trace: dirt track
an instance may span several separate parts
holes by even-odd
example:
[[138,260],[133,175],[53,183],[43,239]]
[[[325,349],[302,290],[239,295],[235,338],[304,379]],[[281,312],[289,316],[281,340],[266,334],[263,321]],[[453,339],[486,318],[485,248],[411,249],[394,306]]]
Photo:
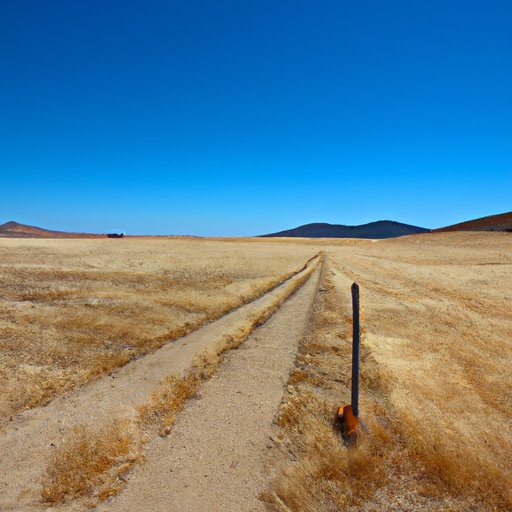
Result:
[[203,386],[199,398],[189,404],[179,418],[171,434],[165,438],[159,438],[150,444],[145,454],[146,462],[135,470],[129,480],[126,490],[111,503],[98,507],[100,511],[166,512],[177,511],[256,511],[265,509],[258,497],[269,478],[264,471],[267,451],[276,428],[273,423],[298,346],[306,324],[317,286],[319,275],[318,270],[310,279],[266,324],[255,331],[239,349],[230,353],[217,375]]
[[[291,376],[310,385],[325,413],[324,429],[312,432],[312,453],[339,454],[332,462],[328,457],[322,486],[306,486],[320,481],[318,467],[306,459],[300,462],[290,450],[269,450],[274,427],[272,423],[316,287],[315,275],[269,321],[226,358],[213,380],[202,385],[199,399],[188,402],[167,439],[152,438],[146,446],[146,463],[134,468],[124,492],[99,506],[101,512],[149,510],[262,510],[264,505],[256,498],[273,477],[264,468],[273,467],[279,472],[282,463],[307,476],[279,495],[281,510],[309,511],[352,510],[406,510],[481,511],[509,510],[512,503],[510,461],[512,446],[510,414],[512,319],[510,315],[512,262],[510,234],[455,233],[326,247],[330,280],[338,296],[317,315],[312,341]],[[85,510],[83,501],[49,509],[41,500],[41,477],[52,448],[73,425],[111,419],[111,414],[130,416],[139,404],[144,403],[162,377],[185,371],[202,349],[217,350],[228,334],[238,333],[269,306],[275,305],[278,290],[143,359],[86,388],[14,418],[0,438],[0,511]],[[361,409],[372,433],[362,472],[354,473],[346,450],[333,435],[330,412],[345,396],[337,367],[347,359],[350,285],[355,279],[361,285],[363,310],[363,363]],[[323,437],[334,441],[326,453],[318,449]],[[300,451],[305,436],[301,430],[294,446]],[[300,491],[310,496],[310,507],[305,507]],[[346,471],[332,474],[346,458]],[[332,496],[345,505],[333,506]],[[285,425],[281,435],[292,429]],[[300,392],[288,397],[303,397]]]
[[132,420],[139,406],[146,403],[161,381],[169,375],[182,375],[193,363],[197,356],[205,351],[216,353],[222,350],[227,336],[236,334],[257,318],[282,296],[291,292],[302,277],[300,273],[266,295],[185,337],[163,347],[159,350],[124,367],[111,375],[79,390],[57,399],[47,406],[33,409],[14,418],[0,439],[0,452],[2,456],[0,463],[0,511],[46,510],[48,506],[41,502],[41,479],[53,450],[61,443],[64,435],[77,425],[86,426],[111,422],[116,418]]

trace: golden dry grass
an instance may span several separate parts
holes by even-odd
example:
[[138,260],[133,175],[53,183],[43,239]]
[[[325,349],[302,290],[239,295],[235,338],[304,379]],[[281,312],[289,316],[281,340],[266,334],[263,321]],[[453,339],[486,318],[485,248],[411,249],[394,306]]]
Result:
[[69,498],[93,494],[97,499],[102,500],[118,493],[123,486],[124,476],[136,460],[140,460],[140,439],[131,422],[118,420],[108,425],[94,428],[87,428],[76,427],[54,450],[42,483],[42,496],[45,501],[51,503],[59,503]]
[[[430,235],[328,249],[329,267],[314,312],[311,328],[289,380],[296,390],[282,406],[279,418],[281,429],[276,460],[287,460],[264,498],[270,510],[318,511],[341,510],[404,510],[487,511],[512,509],[512,433],[509,425],[512,408],[512,370],[511,366],[512,324],[511,296],[512,286],[512,238],[509,234],[459,233]],[[345,449],[331,424],[337,407],[350,401],[350,321],[350,285],[354,279],[360,284],[365,314],[362,350],[361,415],[370,431],[357,452]]]
[[300,267],[314,252],[311,248],[263,243],[230,243],[199,240],[34,240],[0,239],[0,349],[2,356],[0,367],[0,385],[3,391],[0,406],[2,417],[7,418],[21,410],[46,403],[63,391],[90,381],[189,332],[264,293]]
[[[406,445],[417,461],[424,466],[426,475],[446,493],[476,504],[483,510],[512,508],[512,433],[510,423],[512,407],[512,308],[512,237],[505,233],[450,233],[382,242],[354,250],[350,248],[335,254],[337,266],[363,286],[366,314],[367,343],[389,388],[388,396]],[[439,491],[430,486],[427,496],[439,497]]]
[[372,436],[365,437],[358,450],[347,450],[333,425],[335,412],[348,399],[350,383],[350,353],[349,328],[344,315],[339,314],[342,297],[333,285],[330,267],[325,266],[317,300],[315,304],[307,334],[296,359],[296,367],[290,375],[288,389],[290,393],[280,409],[277,423],[280,428],[274,456],[277,461],[289,460],[281,466],[277,476],[262,497],[269,510],[289,510],[309,512],[324,510],[350,510],[365,506],[374,494],[389,483],[384,464],[391,464],[391,455],[397,447],[395,442],[392,449],[389,444],[391,437],[386,431],[381,422],[373,412],[373,407],[378,408],[382,399],[381,390],[374,384],[378,379],[377,370],[367,349],[362,350],[362,358],[366,363],[362,389],[367,390],[372,387],[372,412],[365,419],[372,431]]
[[[37,404],[78,383],[82,383],[126,361],[195,326],[191,317],[202,323],[269,287],[276,279],[298,268],[320,245],[329,255],[308,333],[290,377],[291,392],[280,411],[276,461],[285,461],[263,498],[270,510],[320,511],[343,510],[491,511],[512,509],[512,434],[510,422],[512,407],[512,235],[502,233],[451,233],[416,236],[380,242],[358,241],[220,241],[134,240],[123,246],[111,241],[0,241],[1,275],[0,349],[4,355],[0,369],[0,384],[7,390],[0,407],[5,413],[31,405],[22,398],[25,392]],[[115,469],[132,463],[144,428],[167,434],[177,412],[220,362],[220,354],[210,354],[184,379],[166,381],[130,427],[123,427],[121,433],[137,432],[130,441],[132,448],[102,457],[82,457],[75,467],[91,466],[87,485],[76,493],[106,497],[122,484]],[[349,401],[350,371],[350,283],[359,281],[364,309],[360,413],[369,430],[358,451],[347,451],[332,424],[337,407]],[[50,484],[56,473],[47,480],[48,500],[61,500],[73,494],[74,483]],[[88,433],[88,454],[101,453],[100,431]],[[65,468],[63,461],[84,436],[75,436],[53,466]],[[226,348],[238,346],[239,338],[226,338]],[[262,319],[248,323],[247,334]],[[86,303],[98,307],[88,316]],[[59,489],[68,487],[72,493],[64,496]],[[65,315],[76,310],[75,322]],[[49,317],[55,327],[45,331]],[[113,318],[115,335],[109,338]],[[69,338],[73,348],[64,347]]]
[[50,503],[59,503],[87,496],[90,505],[119,493],[125,482],[123,475],[141,458],[141,446],[150,440],[156,430],[160,436],[167,436],[171,431],[177,416],[188,400],[196,396],[202,383],[216,373],[225,352],[238,348],[257,327],[265,322],[278,309],[281,304],[305,282],[321,261],[321,256],[311,263],[306,271],[277,295],[275,301],[260,313],[249,317],[245,326],[234,334],[225,336],[223,345],[217,350],[206,351],[198,356],[190,369],[182,376],[169,376],[152,395],[148,402],[139,407],[131,421],[113,418],[111,423],[100,428],[76,428],[55,451],[44,475],[42,495],[43,500]]

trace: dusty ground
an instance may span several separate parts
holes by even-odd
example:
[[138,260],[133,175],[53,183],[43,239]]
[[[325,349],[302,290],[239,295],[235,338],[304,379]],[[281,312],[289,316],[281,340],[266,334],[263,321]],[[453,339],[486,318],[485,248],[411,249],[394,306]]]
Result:
[[187,333],[260,295],[302,265],[306,259],[314,254],[314,249],[300,246],[293,247],[276,244],[225,243],[197,240],[54,240],[0,239],[0,388],[0,426],[11,416],[24,409],[47,403],[62,392],[90,381]]
[[[276,273],[298,269],[305,260],[321,248],[327,253],[321,285],[315,298],[308,330],[287,381],[293,393],[282,391],[283,405],[275,411],[278,423],[272,427],[270,413],[256,431],[278,430],[273,448],[256,446],[258,452],[264,451],[270,459],[264,479],[255,460],[255,489],[263,489],[262,501],[269,510],[321,511],[340,510],[405,510],[484,511],[512,509],[512,423],[511,351],[512,347],[512,235],[504,233],[442,233],[375,242],[284,241],[202,241],[201,251],[214,262],[230,256],[239,272],[233,282],[243,282],[247,266],[252,279],[275,279]],[[336,407],[349,401],[350,371],[350,284],[355,280],[360,284],[363,309],[363,329],[361,414],[370,429],[358,451],[348,452],[331,426]],[[258,384],[258,375],[239,370],[259,364],[264,345],[274,343],[270,333],[257,340],[260,351],[240,349],[233,351],[225,368],[221,363],[217,380],[201,384],[205,394],[222,410],[222,383],[239,379],[243,388]],[[192,443],[172,444],[202,431],[194,426],[203,399],[186,403],[183,415],[166,439],[155,442],[184,454],[184,475],[197,464]],[[158,449],[147,457],[155,504],[188,497],[179,473],[159,474]],[[191,487],[215,504],[230,501],[228,472],[217,471],[214,494],[207,477],[199,475]],[[35,267],[41,268],[58,254],[66,270],[65,252],[58,241],[35,241],[39,262]],[[4,276],[16,267],[22,282],[29,264],[15,267],[27,249],[4,248],[7,256],[1,263]],[[219,437],[215,443],[200,438],[202,461],[215,461],[215,455],[233,436]],[[123,503],[144,481],[144,465],[129,477],[124,493],[110,504]],[[109,266],[111,273],[120,262],[112,256],[101,259],[104,246],[89,245],[86,254]],[[289,343],[298,342],[293,332],[310,314],[294,306],[295,314],[290,314]],[[244,409],[244,395],[235,393],[230,385],[225,398],[232,410]],[[240,511],[261,507],[241,491],[232,501]],[[273,272],[260,274],[248,262],[252,254],[264,259]],[[245,422],[239,439],[258,438],[253,422]],[[1,436],[14,438],[21,419],[17,416]],[[23,380],[23,365],[13,357],[8,368]],[[125,263],[121,273],[130,283],[136,267]],[[222,282],[207,289],[223,293],[230,284]],[[39,510],[49,506],[41,499],[25,510]],[[150,258],[164,262],[157,242]],[[46,307],[45,300],[29,299],[35,310]],[[285,383],[287,370],[283,367],[275,381]],[[81,254],[74,254],[70,267],[80,265]],[[65,507],[83,511],[83,500]],[[7,310],[21,297],[3,300]],[[204,290],[197,284],[197,301],[203,300]],[[147,358],[125,366],[127,372]],[[108,243],[113,241],[79,241],[86,244]],[[116,282],[108,278],[106,290],[113,288]],[[184,252],[184,270],[191,255]],[[83,286],[82,301],[91,289]],[[252,448],[249,443],[245,455],[250,456]],[[32,414],[36,415],[45,408],[35,408]]]
[[169,437],[156,439],[145,452],[145,463],[137,468],[130,478],[127,490],[111,503],[100,507],[102,511],[180,512],[265,510],[258,498],[265,486],[267,476],[265,470],[266,455],[275,431],[273,423],[282,395],[287,376],[293,364],[299,342],[302,337],[316,290],[319,271],[263,326],[255,331],[237,351],[231,352],[217,375],[203,385],[199,397],[188,405],[181,415]]
[[[168,415],[160,416],[161,408],[160,395],[172,403],[175,399],[172,387],[167,391],[166,384],[182,377],[196,364],[201,371],[219,363],[219,354],[243,341],[257,324],[308,277],[318,263],[317,259],[311,262],[306,269],[267,294],[212,323],[129,364],[87,386],[58,398],[45,407],[38,407],[20,414],[7,424],[5,431],[0,437],[0,510],[46,510],[50,504],[86,495],[89,487],[102,486],[105,497],[117,490],[124,471],[140,459],[140,446],[160,431],[159,419],[168,420]],[[103,460],[107,454],[93,453],[99,442],[102,451],[110,450],[109,444],[119,446],[111,461]],[[82,487],[82,479],[94,479],[93,485]],[[167,411],[172,414],[179,408],[179,404]],[[88,503],[83,501],[76,506],[83,507]],[[61,488],[66,485],[71,486],[70,491]],[[190,387],[190,381],[179,381]]]

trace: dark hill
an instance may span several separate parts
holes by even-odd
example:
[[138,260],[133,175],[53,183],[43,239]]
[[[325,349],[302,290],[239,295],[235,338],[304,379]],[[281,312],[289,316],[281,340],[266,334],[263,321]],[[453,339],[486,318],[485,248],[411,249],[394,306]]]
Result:
[[356,226],[336,225],[325,223],[316,223],[308,224],[292,229],[261,236],[265,237],[293,237],[316,238],[358,238],[379,239],[390,238],[421,233],[431,231],[424,228],[392,221],[378,221],[370,223]]
[[434,230],[435,232],[456,231],[512,231],[512,212],[508,212],[506,213],[488,216],[468,221],[452,225]]

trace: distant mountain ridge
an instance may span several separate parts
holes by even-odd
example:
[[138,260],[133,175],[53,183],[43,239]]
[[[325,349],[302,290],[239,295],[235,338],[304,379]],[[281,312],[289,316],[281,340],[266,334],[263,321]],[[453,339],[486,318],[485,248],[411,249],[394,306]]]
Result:
[[[292,237],[315,238],[355,238],[378,239],[392,238],[428,232],[437,233],[455,231],[495,231],[512,232],[512,211],[488,216],[440,228],[430,230],[425,228],[387,220],[373,222],[366,224],[353,226],[324,223],[311,223],[291,229],[259,236],[261,237]],[[26,225],[14,221],[10,221],[0,225],[0,237],[19,238],[104,238],[107,234],[78,233],[50,230],[34,226]],[[181,236],[165,235],[175,238],[189,238]]]
[[422,233],[430,231],[429,229],[388,220],[384,220],[361,225],[352,226],[323,223],[313,223],[304,225],[291,229],[260,236],[264,237],[292,237],[315,238],[357,238],[380,239],[391,238]]

